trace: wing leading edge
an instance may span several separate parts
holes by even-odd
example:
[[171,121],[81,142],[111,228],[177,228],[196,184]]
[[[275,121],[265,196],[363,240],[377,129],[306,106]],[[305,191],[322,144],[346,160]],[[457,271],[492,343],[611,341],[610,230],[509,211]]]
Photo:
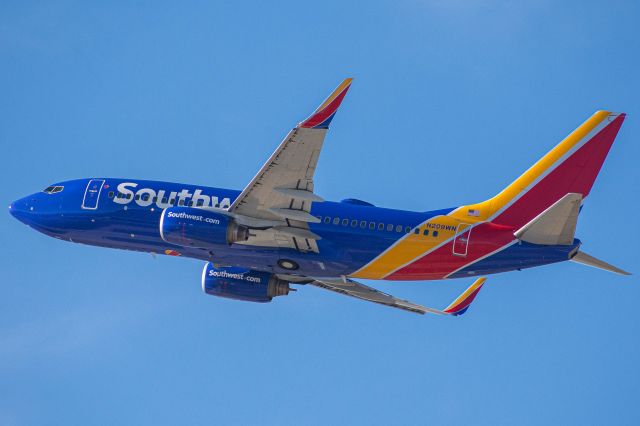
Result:
[[317,278],[309,284],[342,294],[368,301],[420,314],[430,313],[434,314],[459,316],[466,312],[469,307],[486,281],[485,277],[479,278],[448,306],[442,310],[427,307],[404,300],[395,297],[347,278],[343,279]]
[[[262,227],[263,231],[252,232],[251,238],[243,244],[263,246],[272,246],[294,248],[300,251],[318,251],[313,234],[308,231],[308,223],[318,222],[316,218],[310,214],[312,203],[324,201],[314,193],[314,175],[318,160],[329,125],[353,81],[347,77],[315,111],[312,115],[292,129],[282,142],[229,208],[230,212],[240,221]],[[288,232],[284,227],[294,228]]]

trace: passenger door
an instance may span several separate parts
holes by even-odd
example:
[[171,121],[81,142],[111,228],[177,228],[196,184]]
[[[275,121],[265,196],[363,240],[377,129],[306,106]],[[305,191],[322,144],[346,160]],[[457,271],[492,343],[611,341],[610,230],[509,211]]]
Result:
[[467,256],[468,252],[468,247],[471,233],[472,229],[468,223],[459,223],[456,229],[456,232],[453,244],[453,254],[457,256]]
[[105,181],[102,179],[91,179],[88,183],[85,192],[82,203],[82,209],[95,210],[98,208],[98,203],[100,194]]

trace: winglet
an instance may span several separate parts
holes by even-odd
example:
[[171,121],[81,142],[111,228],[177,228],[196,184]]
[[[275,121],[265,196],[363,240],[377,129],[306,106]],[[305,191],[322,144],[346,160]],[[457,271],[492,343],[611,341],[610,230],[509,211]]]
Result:
[[485,277],[479,278],[463,293],[446,308],[442,311],[444,313],[456,316],[461,315],[466,312],[469,307],[486,281]]
[[329,125],[346,94],[352,82],[353,78],[346,78],[334,91],[314,112],[311,116],[299,124],[299,127],[305,128],[328,129]]

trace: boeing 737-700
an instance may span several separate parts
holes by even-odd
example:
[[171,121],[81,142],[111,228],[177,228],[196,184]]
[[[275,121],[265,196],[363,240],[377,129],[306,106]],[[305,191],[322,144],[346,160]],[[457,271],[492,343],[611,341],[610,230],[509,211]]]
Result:
[[[62,240],[91,245],[194,258],[203,260],[202,287],[207,294],[245,301],[266,302],[289,293],[292,285],[311,285],[372,302],[419,313],[459,315],[465,312],[485,282],[485,275],[545,265],[569,260],[621,274],[628,273],[583,252],[574,234],[582,204],[587,197],[626,114],[598,111],[496,196],[482,202],[450,208],[418,212],[378,207],[352,197],[339,202],[327,201],[315,192],[314,175],[327,131],[352,82],[347,78],[309,117],[294,127],[243,190],[135,179],[97,177],[55,183],[10,205],[10,214],[36,230]],[[388,280],[435,280],[478,277],[465,292],[444,309],[430,308],[392,296],[360,283],[355,279]]]

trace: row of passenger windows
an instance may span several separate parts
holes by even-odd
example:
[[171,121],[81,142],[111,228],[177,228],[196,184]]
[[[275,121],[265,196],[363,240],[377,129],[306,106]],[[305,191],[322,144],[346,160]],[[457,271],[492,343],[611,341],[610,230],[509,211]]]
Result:
[[[117,198],[130,200],[132,198],[136,200],[148,201],[151,199],[151,203],[155,203],[159,202],[163,204],[177,205],[182,206],[195,206],[199,207],[204,205],[204,200],[200,199],[195,203],[191,200],[185,203],[185,200],[178,200],[174,198],[169,200],[167,197],[159,198],[155,195],[152,199],[148,193],[140,195],[136,193],[135,197],[130,193],[126,194],[120,193],[115,194],[112,190],[108,194],[109,198],[114,198],[114,196]],[[220,207],[220,203],[216,203],[214,207]]]
[[[399,225],[371,222],[364,220],[359,221],[355,219],[350,220],[346,218],[341,219],[338,217],[331,217],[327,216],[323,217],[317,217],[326,224],[340,225],[345,226],[358,227],[364,229],[383,231],[392,232],[394,231],[398,233],[412,233],[412,226]],[[430,235],[430,229],[424,229],[421,234],[425,236]],[[439,231],[435,230],[431,232],[431,236],[437,237]],[[413,229],[414,234],[420,234],[421,230],[418,228]]]
[[[340,225],[345,226],[350,226],[354,228],[358,227],[364,229],[383,231],[386,229],[387,232],[408,233],[412,232],[412,227],[408,226],[371,222],[364,220],[359,221],[355,219],[350,220],[346,218],[332,217],[327,216],[323,217],[317,217],[326,224]],[[108,194],[109,198],[131,199],[146,201],[150,200],[150,194],[135,195],[135,197],[130,193],[126,194],[120,193],[115,193],[111,190]],[[196,204],[191,200],[186,203],[182,200],[173,199],[169,200],[166,196],[159,200],[163,204],[176,205],[176,201],[178,201],[177,205],[182,206],[202,206],[205,200],[199,199]],[[424,229],[421,234],[425,236],[430,236],[430,229]],[[438,230],[431,231],[431,236],[438,237]],[[151,199],[152,204],[158,202],[159,198],[155,196]],[[416,234],[420,234],[421,230],[416,227],[413,231]],[[220,207],[219,203],[214,207]]]

